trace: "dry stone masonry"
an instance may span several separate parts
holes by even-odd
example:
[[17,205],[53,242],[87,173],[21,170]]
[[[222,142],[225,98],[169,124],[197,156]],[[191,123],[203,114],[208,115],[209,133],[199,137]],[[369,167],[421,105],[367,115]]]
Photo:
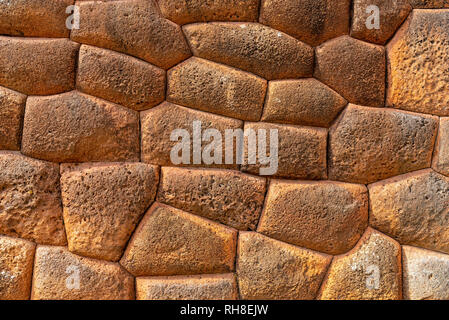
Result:
[[[295,299],[449,299],[449,0],[130,0],[0,0],[0,300],[53,299]],[[267,175],[260,170],[267,164],[248,160],[255,153],[260,158],[276,157],[276,171]],[[190,151],[182,161],[173,161],[173,154]],[[243,135],[231,135],[230,147],[225,141],[228,131]]]

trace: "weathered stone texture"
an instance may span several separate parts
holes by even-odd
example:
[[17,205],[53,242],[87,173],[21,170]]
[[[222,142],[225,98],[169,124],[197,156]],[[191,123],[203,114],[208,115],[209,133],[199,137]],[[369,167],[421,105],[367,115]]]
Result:
[[255,229],[261,212],[264,200],[266,187],[266,183],[265,179],[241,173],[237,171],[209,169],[198,169],[170,168],[164,167],[161,171],[161,181],[158,193],[158,201],[172,206],[230,226],[242,230]]
[[[229,168],[238,169],[236,163],[228,164],[225,163],[225,130],[241,129],[243,125],[242,121],[186,108],[166,102],[156,107],[141,113],[142,149],[142,162],[164,166],[182,165],[187,166],[216,167]],[[193,140],[194,136],[193,127],[195,121],[201,122],[201,127],[203,131],[209,129],[216,129],[221,133],[223,140],[222,159],[221,164],[206,164],[202,161],[199,163],[194,163],[193,152]],[[190,141],[186,142],[190,148],[189,164],[173,163],[171,157],[171,151],[184,140],[175,135],[174,141],[171,141],[171,135],[174,130],[186,130],[189,134]],[[202,151],[211,142],[202,142]],[[201,137],[194,139],[201,139]]]
[[303,0],[299,1],[295,0],[261,0],[260,18],[259,21],[273,28],[284,32],[298,39],[311,45],[316,46],[329,39],[335,38],[348,33],[351,1],[347,0]]
[[406,110],[443,116],[449,115],[449,58],[449,10],[415,10],[387,46],[388,68],[388,86],[387,105]]
[[233,271],[235,255],[237,231],[206,219],[189,214],[177,209],[156,203],[148,211],[133,235],[120,263],[135,276],[166,275],[182,275],[208,273],[221,273]]
[[41,159],[58,162],[114,161],[134,161],[139,159],[139,120],[138,113],[121,106],[116,105],[97,98],[74,91],[64,94],[46,97],[29,97],[26,104],[22,144],[22,152],[27,155]]
[[362,183],[369,183],[412,171],[422,169],[430,166],[434,142],[436,137],[437,121],[436,117],[382,108],[369,108],[350,104],[330,130],[329,135],[329,178],[333,180]]
[[42,244],[65,245],[66,241],[63,223],[59,185],[59,165],[26,157],[16,152],[8,152],[0,151],[0,234],[24,238]]
[[73,89],[75,84],[75,59],[80,45],[65,39],[28,39],[0,36],[0,85],[20,92],[29,95],[49,95],[68,91]]
[[327,276],[322,286],[320,295],[320,299],[327,300],[396,300],[402,298],[401,285],[401,247],[397,242],[382,234],[372,229],[368,229],[355,248],[345,255],[334,257]]
[[159,0],[158,3],[162,14],[167,18],[179,24],[184,24],[196,22],[215,21],[256,21],[258,16],[259,0],[193,0],[189,1],[181,0]]
[[208,23],[186,25],[183,29],[194,55],[203,58],[222,63],[251,72],[268,80],[287,78],[295,78],[311,76],[313,71],[313,49],[309,46],[288,35],[274,29],[255,23],[227,23],[214,22]]
[[69,252],[66,248],[62,247],[44,246],[38,246],[36,252],[31,299],[37,300],[123,300],[134,299],[134,278],[116,263],[97,260],[78,256]]
[[25,240],[14,238],[0,236],[0,300],[25,300],[29,299],[31,286],[31,278],[33,267],[35,244]]
[[[270,134],[270,130],[277,130],[278,134],[278,166],[277,170],[273,175],[277,177],[286,177],[302,179],[326,179],[327,175],[326,168],[326,160],[327,130],[323,128],[292,126],[294,125],[281,125],[259,122],[245,122],[244,130],[253,130],[259,136],[265,137],[259,130],[266,130],[267,143],[266,150],[267,157],[269,156],[270,146],[275,141],[271,141]],[[259,155],[259,150],[257,150],[257,164],[250,164],[248,160],[255,151],[253,149],[250,136],[245,136],[244,142],[245,146],[244,153],[246,162],[241,167],[242,170],[255,174],[261,174],[260,168],[269,168],[270,164],[262,164]]]
[[342,254],[352,249],[364,232],[368,223],[368,193],[366,187],[361,185],[333,182],[294,182],[278,180],[273,180],[270,184],[264,209],[258,227],[257,231],[273,238],[303,247],[331,254]]
[[239,236],[237,271],[241,299],[259,300],[272,299],[299,300],[303,299],[305,300],[314,299],[330,262],[332,257],[322,254],[304,249],[269,238],[254,232],[241,232]]
[[413,7],[416,8],[449,8],[449,0],[408,0]]
[[68,240],[68,247],[70,251],[81,255],[99,259],[115,261],[119,260],[126,244],[141,217],[154,199],[156,192],[158,180],[158,168],[150,165],[138,163],[117,164],[87,164],[70,170],[62,174],[61,181],[62,198],[64,209],[63,214]]
[[440,118],[440,122],[437,139],[434,152],[433,159],[432,168],[436,171],[445,175],[449,176],[449,118]]
[[393,178],[373,184],[369,186],[370,202],[370,225],[394,238],[401,243],[449,253],[449,178],[434,172],[429,169]]
[[346,106],[347,101],[336,92],[315,79],[311,78],[310,79],[288,80],[270,81],[268,88],[266,100],[261,120],[269,122],[326,127],[329,127],[331,123],[342,109]]
[[0,87],[0,150],[20,150],[20,144],[24,111],[26,96],[15,91]]
[[140,277],[136,279],[136,299],[139,300],[234,300],[238,298],[237,286],[234,274],[218,274],[216,275],[175,276],[169,277]]
[[162,102],[165,97],[165,71],[159,68],[129,56],[111,51],[90,46],[82,45],[80,49],[76,85],[78,90],[136,110],[144,110],[154,106]]
[[66,20],[69,14],[66,14],[66,8],[75,2],[72,0],[59,0],[55,1],[41,0],[13,0],[15,1],[8,0],[6,1],[0,1],[0,34],[16,36],[37,37],[47,37],[51,38],[60,37],[68,37],[70,31],[66,26]]
[[404,299],[413,300],[449,300],[449,255],[439,253],[409,246],[403,246],[403,273]]
[[327,42],[316,48],[316,60],[315,76],[320,80],[335,90],[351,103],[375,107],[380,107],[384,105],[385,85],[385,51],[383,47],[371,44],[345,36],[343,36]]
[[[353,15],[351,31],[351,36],[359,39],[378,44],[385,44],[393,35],[405,19],[406,19],[412,8],[410,5],[408,0],[391,0],[387,1],[381,0],[355,0],[353,4]],[[379,23],[378,28],[372,24],[376,21],[373,20],[376,11],[370,10],[370,6],[377,6],[379,9]]]
[[117,1],[102,2],[96,1],[76,2],[80,9],[80,15],[82,22],[79,29],[73,29],[71,33],[71,39],[78,42],[105,48],[132,55],[165,69],[169,68],[190,56],[191,54],[180,27],[174,23],[162,17],[157,6],[153,0],[146,1],[136,0],[121,0]]
[[167,100],[174,103],[193,108],[239,119],[246,120],[258,121],[261,115],[267,86],[267,82],[261,78],[246,72],[235,69],[230,67],[194,57],[180,64],[168,71],[168,77]]

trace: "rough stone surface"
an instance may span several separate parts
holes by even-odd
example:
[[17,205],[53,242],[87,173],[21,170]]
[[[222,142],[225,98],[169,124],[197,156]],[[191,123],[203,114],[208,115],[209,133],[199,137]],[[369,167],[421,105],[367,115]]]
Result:
[[[412,8],[407,0],[392,0],[388,1],[380,0],[355,0],[353,4],[353,15],[351,31],[351,36],[362,40],[378,44],[385,44],[393,35],[409,14]],[[368,8],[373,5],[379,7],[379,29],[371,25],[374,23],[373,17],[374,11]]]
[[434,152],[433,159],[432,167],[434,170],[446,175],[449,176],[449,117],[447,118],[440,118],[440,122],[437,139]]
[[449,8],[449,0],[408,0],[413,7],[416,8],[429,8],[427,9],[434,8]]
[[427,169],[419,172],[396,177],[373,184],[369,186],[370,202],[370,225],[379,230],[393,237],[401,243],[449,253],[449,178]]
[[138,163],[122,164],[88,164],[66,172],[62,174],[61,181],[62,200],[64,208],[63,215],[67,234],[69,250],[77,254],[99,259],[116,261],[120,259],[125,246],[141,217],[154,199],[156,193],[158,180],[158,168],[150,165]]
[[403,246],[403,269],[404,275],[403,279],[404,293],[404,299],[411,300],[449,300],[449,255],[439,253],[409,246]]
[[337,1],[331,0],[261,0],[260,18],[259,21],[273,28],[284,32],[296,38],[313,46],[316,46],[329,39],[337,37],[348,33],[351,0],[341,0]]
[[327,300],[394,300],[401,299],[402,295],[401,288],[401,247],[397,242],[382,234],[372,229],[368,229],[355,248],[345,255],[335,257],[330,267],[320,293],[320,299]]
[[[203,132],[208,129],[217,129],[225,140],[225,130],[230,129],[241,129],[243,125],[242,121],[234,119],[194,110],[166,102],[154,108],[141,113],[142,149],[142,161],[152,164],[164,166],[171,166],[175,165],[232,168],[237,169],[237,164],[225,164],[225,145],[223,142],[222,159],[222,164],[206,164],[202,161],[199,163],[193,163],[193,129],[194,121],[200,121]],[[190,150],[189,163],[173,163],[170,155],[174,147],[182,142],[182,138],[177,138],[171,141],[170,137],[173,131],[178,129],[185,130],[190,134],[190,140],[188,143]],[[211,142],[202,142],[202,150]]]
[[438,119],[434,117],[382,108],[369,108],[350,104],[330,130],[329,135],[329,179],[334,180],[362,183],[369,183],[416,170],[422,169],[430,166]]
[[288,80],[270,81],[269,83],[265,105],[263,110],[262,121],[290,124],[318,126],[323,127],[329,127],[332,121],[336,118],[338,114],[346,105],[347,101],[337,93],[325,85],[315,79],[311,78],[310,79]]
[[65,94],[46,97],[29,97],[26,104],[22,144],[22,152],[27,155],[41,159],[58,162],[114,161],[139,160],[139,122],[137,112],[128,109],[82,93],[73,91]]
[[[266,153],[269,157],[270,146],[273,142],[270,137],[272,130],[277,130],[278,134],[278,169],[273,176],[280,177],[286,177],[302,179],[326,179],[327,175],[326,168],[326,160],[327,130],[323,128],[304,127],[289,125],[281,125],[259,122],[245,122],[245,130],[253,130],[259,136],[265,137],[259,130],[266,130],[267,143],[266,146]],[[242,165],[241,170],[260,175],[260,168],[268,168],[270,164],[261,164],[258,150],[257,160],[257,164],[250,164],[249,161]],[[245,148],[244,152],[246,161],[252,153],[251,142],[250,137],[245,137]]]
[[0,87],[0,150],[20,150],[20,144],[24,111],[26,96],[15,91]]
[[167,100],[174,103],[193,108],[239,119],[257,121],[261,116],[267,84],[265,80],[249,73],[245,72],[223,65],[197,58],[191,58],[172,69],[168,71],[168,77]]
[[161,16],[157,7],[153,0],[146,1],[136,0],[119,0],[121,1],[98,2],[99,1],[77,2],[82,20],[79,29],[72,29],[71,38],[75,41],[109,49],[135,56],[162,68],[167,69],[189,57],[191,53],[179,26]]
[[60,0],[56,1],[40,0],[36,0],[30,1],[28,0],[0,1],[0,34],[16,36],[37,37],[47,37],[51,38],[60,37],[68,37],[70,31],[66,26],[66,20],[69,14],[66,14],[66,8],[75,2],[72,0]]
[[0,234],[9,235],[15,237],[19,237],[43,244],[60,245],[65,245],[66,241],[63,223],[59,185],[59,165],[26,157],[16,152],[8,152],[0,151]]
[[322,254],[304,249],[269,238],[254,232],[241,232],[239,236],[237,268],[238,281],[241,299],[260,300],[272,299],[295,300],[305,300],[314,299],[330,262],[332,257]]
[[195,56],[230,65],[256,74],[268,80],[287,78],[295,78],[311,76],[313,71],[313,48],[277,30],[255,23],[212,23],[194,24],[183,27],[184,32]]
[[418,112],[433,114],[441,116],[449,115],[449,71],[449,10],[415,10],[387,46],[388,68],[388,86],[387,105],[398,108]]
[[68,91],[74,89],[75,79],[75,61],[79,45],[66,39],[28,39],[0,36],[0,85],[30,95],[49,95]]
[[223,274],[221,275],[175,276],[169,277],[140,277],[136,279],[136,299],[139,300],[234,300],[238,298],[237,286],[234,274]]
[[327,42],[316,48],[316,59],[315,76],[323,82],[335,90],[351,103],[375,107],[383,106],[384,102],[385,88],[385,51],[383,47],[371,44],[345,36],[343,36]]
[[177,209],[156,203],[148,211],[135,232],[120,263],[135,276],[194,274],[209,273],[223,273],[233,271],[234,267],[237,234],[235,230],[205,219],[189,214]]
[[14,238],[0,236],[0,300],[29,300],[31,284],[31,278],[33,267],[35,244],[25,240]]
[[159,0],[158,3],[162,14],[168,19],[182,25],[187,23],[211,21],[256,21],[258,16],[259,0],[195,0],[191,1],[177,0]]
[[69,252],[66,248],[62,247],[44,246],[38,246],[36,252],[31,299],[36,300],[96,300],[100,299],[107,300],[123,300],[134,299],[134,278],[116,263],[96,260],[78,256]]
[[364,232],[368,223],[368,193],[366,187],[361,185],[333,182],[294,182],[278,180],[273,180],[270,184],[264,209],[258,227],[257,231],[273,238],[292,244],[330,254],[342,254],[352,249]]
[[161,181],[158,193],[158,201],[227,225],[242,230],[255,229],[261,212],[265,196],[266,184],[265,179],[241,173],[237,171],[208,169],[161,168]]
[[136,110],[143,110],[154,106],[162,102],[165,97],[165,71],[152,65],[126,55],[107,50],[85,45],[80,48],[76,86],[78,90]]

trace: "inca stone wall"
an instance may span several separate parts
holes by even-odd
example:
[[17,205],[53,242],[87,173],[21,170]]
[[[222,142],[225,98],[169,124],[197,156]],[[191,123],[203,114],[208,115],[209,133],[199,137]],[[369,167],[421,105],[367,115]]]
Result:
[[[42,0],[0,0],[0,233],[0,299],[449,299],[449,1],[443,0],[116,0],[106,1]],[[178,145],[171,135],[176,130],[195,136],[194,124],[200,121],[204,130],[222,135],[229,129],[277,131],[279,143],[269,142],[266,150],[276,150],[277,168],[274,174],[261,174],[262,162],[225,162],[225,145],[213,150],[214,161],[195,161],[195,154],[187,154],[188,163],[172,161],[172,152]],[[243,154],[251,157],[251,142],[245,135]]]

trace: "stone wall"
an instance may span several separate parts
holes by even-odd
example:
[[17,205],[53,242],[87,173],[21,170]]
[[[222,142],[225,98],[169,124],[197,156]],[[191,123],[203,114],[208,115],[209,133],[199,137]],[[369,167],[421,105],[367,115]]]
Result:
[[[445,0],[109,0],[99,1],[47,0],[0,0],[0,299],[449,299],[449,2]],[[187,162],[175,163],[171,153],[178,143],[171,137],[175,129],[196,137],[194,124],[200,121],[203,128],[224,136],[227,129],[275,130],[278,135],[276,173],[261,175],[262,162],[225,162],[225,145],[214,149],[214,161],[205,161],[205,146],[200,144],[200,162],[189,152]],[[248,159],[252,151],[249,138],[245,137],[242,148]]]

